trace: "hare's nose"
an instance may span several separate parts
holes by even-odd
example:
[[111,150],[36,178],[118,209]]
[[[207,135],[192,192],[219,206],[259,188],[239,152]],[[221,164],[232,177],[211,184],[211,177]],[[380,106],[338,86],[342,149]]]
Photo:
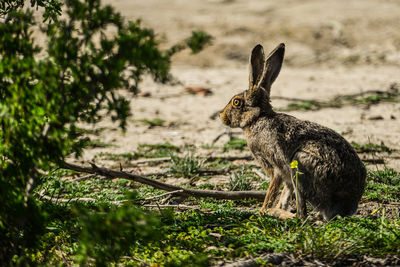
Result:
[[225,125],[230,125],[230,121],[227,115],[227,114],[226,110],[222,110],[219,115],[220,117],[220,118]]

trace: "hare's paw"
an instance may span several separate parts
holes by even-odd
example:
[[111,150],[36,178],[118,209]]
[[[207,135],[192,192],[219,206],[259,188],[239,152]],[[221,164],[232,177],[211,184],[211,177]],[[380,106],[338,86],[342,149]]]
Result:
[[266,214],[267,214],[267,213],[269,209],[266,208],[266,206],[263,206],[257,213],[257,215]]
[[292,219],[293,218],[296,216],[295,214],[285,210],[278,208],[269,208],[271,209],[267,209],[265,213],[269,215],[277,218],[280,220]]

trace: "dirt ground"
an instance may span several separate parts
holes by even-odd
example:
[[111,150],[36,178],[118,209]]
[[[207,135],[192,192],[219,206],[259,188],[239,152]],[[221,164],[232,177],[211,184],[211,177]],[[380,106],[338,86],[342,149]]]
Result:
[[[113,5],[128,20],[141,19],[143,25],[153,28],[157,34],[162,47],[167,47],[187,37],[195,30],[202,30],[214,36],[213,44],[194,56],[187,51],[174,56],[172,63],[172,73],[179,82],[174,85],[159,85],[147,78],[142,82],[141,90],[150,94],[149,98],[138,96],[131,100],[132,116],[125,134],[115,130],[118,126],[104,121],[101,126],[107,127],[99,139],[114,146],[94,149],[85,152],[84,161],[93,160],[94,155],[100,152],[125,153],[136,151],[138,144],[155,144],[167,142],[176,145],[193,144],[199,147],[209,144],[225,129],[218,117],[213,119],[212,114],[222,109],[233,95],[248,87],[248,57],[251,50],[258,43],[263,45],[267,53],[283,41],[286,45],[286,56],[282,70],[272,89],[272,105],[277,108],[285,108],[288,102],[278,97],[293,97],[305,99],[327,100],[336,96],[364,92],[370,90],[387,90],[393,85],[400,87],[400,2],[396,0],[340,0],[336,1],[298,0],[267,1],[223,0],[188,1],[184,0],[157,1],[108,0],[102,2]],[[385,166],[400,170],[400,103],[380,103],[376,105],[350,105],[339,108],[326,108],[315,111],[293,111],[288,113],[305,120],[314,121],[338,131],[348,140],[363,144],[367,143],[384,144],[393,150],[392,154],[374,155],[385,159]],[[184,92],[186,86],[198,86],[212,89],[212,94],[207,96],[189,94]],[[156,118],[165,120],[162,127],[151,127],[137,120]],[[215,145],[221,146],[229,139],[225,135]],[[240,129],[234,129],[235,136],[244,138]]]

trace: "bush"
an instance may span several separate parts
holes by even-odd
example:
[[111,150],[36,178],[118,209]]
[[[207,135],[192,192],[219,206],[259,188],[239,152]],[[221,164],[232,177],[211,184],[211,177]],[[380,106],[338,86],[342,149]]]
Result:
[[[118,122],[123,130],[126,126],[126,119],[130,115],[129,101],[118,93],[117,89],[126,88],[134,94],[144,74],[150,74],[156,82],[167,82],[169,78],[170,56],[189,45],[197,49],[204,46],[211,38],[203,33],[193,33],[193,37],[183,41],[169,50],[160,51],[153,31],[142,27],[139,21],[127,22],[110,6],[101,6],[100,0],[66,0],[65,18],[57,18],[57,12],[53,13],[55,19],[52,23],[40,25],[48,40],[48,46],[42,49],[35,44],[32,34],[35,23],[31,11],[18,11],[23,5],[23,1],[9,1],[0,3],[0,16],[7,16],[5,22],[0,25],[0,204],[0,262],[9,262],[13,257],[15,262],[23,263],[26,249],[35,246],[36,237],[40,235],[46,224],[46,217],[31,196],[31,192],[40,182],[39,177],[44,173],[62,164],[65,156],[74,154],[77,158],[88,141],[80,135],[77,123],[98,123],[105,115]],[[32,6],[57,7],[57,1],[32,1]],[[104,34],[110,29],[116,34]]]

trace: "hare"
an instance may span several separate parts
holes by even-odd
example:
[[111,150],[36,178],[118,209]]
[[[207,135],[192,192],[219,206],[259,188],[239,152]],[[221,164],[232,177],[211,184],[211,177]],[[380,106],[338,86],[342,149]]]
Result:
[[[352,147],[344,138],[334,131],[328,128],[312,122],[300,120],[292,116],[274,111],[270,103],[270,92],[271,86],[279,74],[284,56],[285,46],[282,42],[270,54],[265,61],[262,45],[258,45],[254,47],[250,56],[249,89],[234,96],[220,113],[220,118],[224,124],[233,128],[238,127],[242,128],[246,137],[249,149],[256,160],[270,176],[270,185],[267,191],[264,203],[259,213],[271,212],[277,216],[287,218],[295,215],[288,212],[290,200],[296,189],[297,216],[303,219],[307,216],[306,201],[327,221],[337,215],[349,216],[355,213],[365,188],[366,170],[360,159]],[[294,173],[289,164],[296,159],[298,163],[298,177],[295,182],[292,178]],[[274,209],[272,207],[279,193],[282,182],[284,186],[279,201]]]

